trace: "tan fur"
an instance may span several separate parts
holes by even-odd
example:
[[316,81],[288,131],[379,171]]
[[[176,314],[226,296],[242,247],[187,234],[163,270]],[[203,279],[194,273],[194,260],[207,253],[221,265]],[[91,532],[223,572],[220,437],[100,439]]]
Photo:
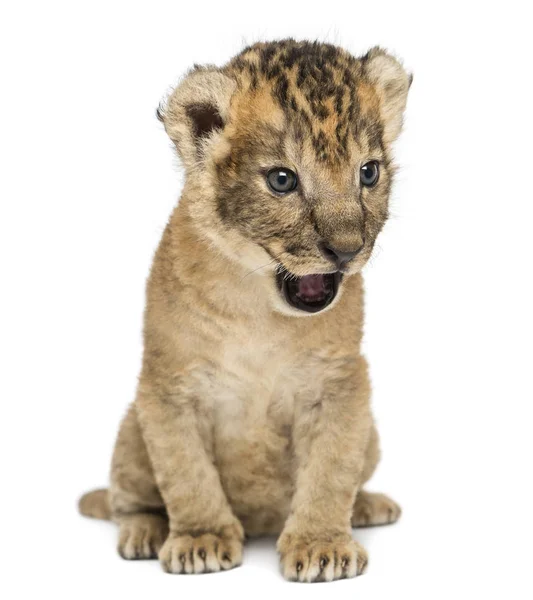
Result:
[[[370,387],[366,362],[360,351],[363,321],[363,283],[360,271],[385,220],[392,173],[389,144],[399,131],[409,79],[397,61],[378,49],[358,61],[338,48],[289,41],[252,46],[223,68],[198,68],[187,76],[159,112],[186,168],[185,188],[157,250],[148,284],[144,331],[145,349],[137,396],[121,425],[113,458],[110,490],[90,493],[79,502],[82,514],[115,520],[119,525],[119,551],[124,558],[159,557],[166,572],[195,573],[231,568],[241,563],[244,535],[280,534],[278,544],[284,576],[297,581],[331,580],[361,574],[367,563],[366,551],[352,539],[351,526],[394,522],[400,510],[389,498],[360,491],[379,461],[378,439],[370,409]],[[315,247],[319,234],[346,248],[364,242],[364,249],[350,265],[335,303],[317,315],[300,314],[284,302],[275,284],[275,271],[280,265],[296,275],[323,271],[329,265]],[[262,169],[281,165],[296,170],[307,197],[275,198],[265,187]],[[331,62],[332,93],[317,101],[300,72],[325,58]],[[368,158],[383,160],[382,180],[374,190],[362,190],[354,175]],[[215,124],[205,135],[198,132],[205,116]],[[349,109],[349,102],[358,102],[358,112]],[[296,245],[306,252],[287,249]]]

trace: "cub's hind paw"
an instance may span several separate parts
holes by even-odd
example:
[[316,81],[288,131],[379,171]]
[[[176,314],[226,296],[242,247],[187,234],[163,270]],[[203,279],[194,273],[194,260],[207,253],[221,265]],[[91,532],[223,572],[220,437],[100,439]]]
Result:
[[365,527],[369,526],[390,524],[396,522],[399,518],[401,514],[401,508],[391,499],[383,494],[366,492],[364,489],[358,492],[354,506],[352,517],[352,527]]
[[157,558],[158,553],[164,542],[168,534],[168,522],[166,518],[162,516],[149,514],[138,514],[121,517],[119,521],[119,536],[118,551],[121,557],[129,560]]
[[159,559],[165,572],[177,574],[207,573],[230,569],[242,564],[242,536],[240,532],[232,533],[227,532],[218,534],[207,533],[196,536],[185,534],[179,535],[171,533],[165,542],[159,553]]

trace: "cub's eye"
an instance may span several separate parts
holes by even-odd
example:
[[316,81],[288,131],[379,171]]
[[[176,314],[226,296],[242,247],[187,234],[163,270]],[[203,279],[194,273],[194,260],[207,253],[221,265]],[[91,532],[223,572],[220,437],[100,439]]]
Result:
[[287,193],[295,189],[297,185],[297,177],[295,173],[288,169],[273,169],[267,173],[267,181],[270,188],[277,193]]
[[378,182],[379,176],[379,163],[376,161],[370,161],[363,165],[360,170],[360,180],[363,185],[369,187],[374,186]]

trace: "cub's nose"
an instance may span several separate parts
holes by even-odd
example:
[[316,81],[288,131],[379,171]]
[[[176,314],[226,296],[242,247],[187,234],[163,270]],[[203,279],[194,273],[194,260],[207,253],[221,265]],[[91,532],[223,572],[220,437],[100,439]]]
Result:
[[347,265],[362,249],[363,245],[354,250],[340,250],[324,242],[318,245],[323,256],[335,264],[338,270],[343,270]]

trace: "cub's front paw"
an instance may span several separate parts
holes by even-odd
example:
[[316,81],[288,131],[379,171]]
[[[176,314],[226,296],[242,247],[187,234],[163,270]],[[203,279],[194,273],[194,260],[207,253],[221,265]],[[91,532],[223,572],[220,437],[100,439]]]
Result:
[[284,577],[290,581],[309,582],[332,581],[338,579],[354,577],[363,573],[366,567],[368,559],[366,551],[363,547],[348,536],[342,536],[331,539],[307,539],[292,535],[282,535],[278,543],[278,550],[281,556],[281,566]]
[[217,533],[206,533],[198,535],[190,534],[180,534],[170,533],[159,553],[159,558],[163,569],[168,573],[181,574],[216,572],[222,570],[227,570],[242,564],[242,528],[232,526],[224,529]]

